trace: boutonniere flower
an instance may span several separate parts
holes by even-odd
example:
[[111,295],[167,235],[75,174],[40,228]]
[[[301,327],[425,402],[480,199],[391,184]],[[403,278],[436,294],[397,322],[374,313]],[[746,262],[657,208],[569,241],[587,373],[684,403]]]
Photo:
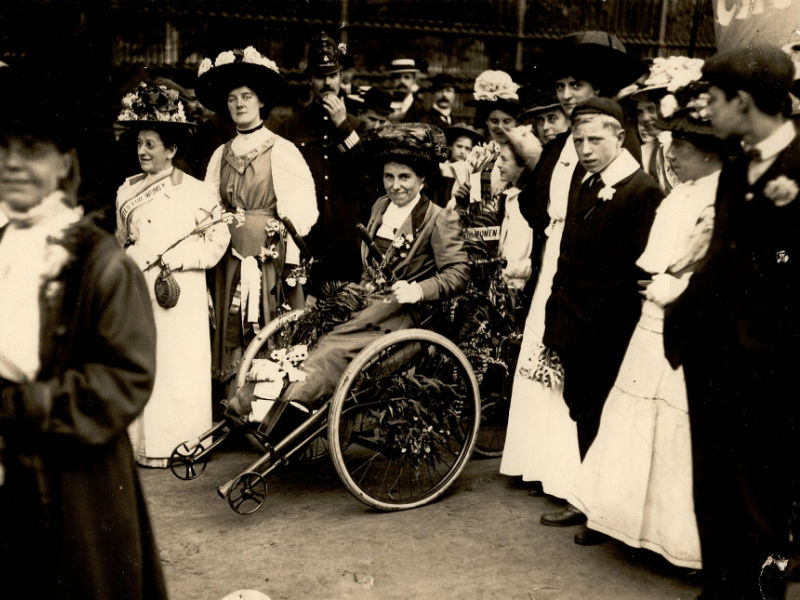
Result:
[[397,255],[401,258],[405,258],[413,243],[414,239],[412,234],[407,233],[397,236],[393,241],[393,245],[396,250]]
[[613,197],[615,193],[615,188],[609,185],[604,186],[598,193],[598,198],[604,201],[610,201]]
[[782,207],[787,205],[795,199],[800,191],[800,187],[797,182],[782,175],[766,183],[763,191],[764,195],[774,203],[776,207]]

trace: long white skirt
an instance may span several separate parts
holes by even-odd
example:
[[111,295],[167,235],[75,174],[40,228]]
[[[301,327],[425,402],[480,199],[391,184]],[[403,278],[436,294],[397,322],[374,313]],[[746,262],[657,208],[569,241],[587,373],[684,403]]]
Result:
[[701,568],[700,546],[693,504],[691,442],[685,383],[682,369],[673,370],[665,358],[663,350],[663,310],[650,302],[645,302],[640,320],[633,335],[616,381],[605,405],[598,434],[580,468],[571,502],[588,515],[588,527],[602,532],[631,546],[655,551],[675,565],[690,568]]
[[580,462],[576,424],[569,416],[569,411],[563,399],[561,388],[549,389],[529,378],[537,362],[544,332],[545,306],[550,295],[557,264],[564,222],[555,222],[548,230],[549,235],[543,251],[542,265],[526,323],[513,385],[505,444],[500,469],[501,474],[521,477],[527,481],[541,481],[546,493],[565,499],[571,491]]
[[172,272],[181,288],[178,304],[170,309],[160,308],[154,297],[154,283],[159,271],[156,267],[144,273],[151,296],[156,328],[156,374],[152,394],[144,410],[130,426],[128,430],[137,464],[166,468],[168,456],[179,443],[196,437],[211,426],[212,416],[210,368],[211,360],[206,283],[204,270]]

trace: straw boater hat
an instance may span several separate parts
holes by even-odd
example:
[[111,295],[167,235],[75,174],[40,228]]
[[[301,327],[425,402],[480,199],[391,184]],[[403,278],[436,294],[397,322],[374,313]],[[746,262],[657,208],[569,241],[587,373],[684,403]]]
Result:
[[196,92],[198,100],[205,106],[220,115],[229,116],[227,104],[227,96],[235,88],[245,86],[253,90],[266,107],[271,106],[286,84],[275,62],[261,54],[251,45],[246,48],[230,50],[220,53],[213,61],[206,57],[199,66]]
[[171,88],[164,84],[158,84],[148,81],[144,81],[139,83],[133,91],[125,95],[122,99],[122,109],[117,118],[117,123],[131,129],[139,129],[156,128],[179,132],[184,131],[195,124],[187,120],[179,91]]
[[381,167],[386,163],[395,160],[404,163],[409,163],[415,171],[419,170],[418,175],[424,176],[439,169],[438,165],[446,159],[447,153],[447,144],[445,136],[441,129],[435,126],[421,123],[389,123],[366,138],[364,142],[369,154],[375,157],[375,165]]
[[579,74],[601,90],[603,95],[613,95],[626,86],[634,82],[648,71],[642,62],[627,54],[624,44],[615,35],[602,31],[584,31],[568,34],[559,39],[549,53],[540,58],[540,65],[552,81],[566,76]]
[[500,110],[516,117],[519,110],[519,100],[518,91],[521,86],[514,82],[510,75],[504,71],[494,70],[488,70],[481,73],[475,80],[473,98],[466,103],[476,107],[479,115],[485,116],[494,109]]
[[412,58],[397,58],[391,61],[389,71],[390,75],[405,73],[421,73],[422,71],[421,66],[418,61]]

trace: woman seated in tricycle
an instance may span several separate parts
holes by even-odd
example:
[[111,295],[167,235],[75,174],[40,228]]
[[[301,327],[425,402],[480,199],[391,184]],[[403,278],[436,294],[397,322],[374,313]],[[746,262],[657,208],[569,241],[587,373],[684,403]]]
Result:
[[[362,257],[365,268],[360,285],[350,284],[348,290],[360,300],[360,308],[352,313],[351,317],[320,337],[301,367],[302,375],[282,390],[279,402],[264,415],[261,431],[268,433],[285,409],[296,414],[294,420],[321,407],[323,399],[333,393],[343,372],[356,355],[372,341],[387,333],[411,327],[418,323],[424,309],[422,303],[445,300],[463,291],[469,278],[468,256],[465,250],[459,218],[455,211],[437,206],[423,193],[423,189],[437,173],[447,145],[443,133],[436,127],[416,123],[386,126],[365,144],[380,170],[387,193],[375,202],[366,230],[371,238],[362,245]],[[229,401],[229,410],[242,416],[251,415],[253,395],[246,385]]]

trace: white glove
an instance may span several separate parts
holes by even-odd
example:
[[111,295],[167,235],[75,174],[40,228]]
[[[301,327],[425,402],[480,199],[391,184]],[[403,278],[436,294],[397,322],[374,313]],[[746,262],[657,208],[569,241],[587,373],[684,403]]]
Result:
[[415,282],[410,283],[402,280],[394,283],[391,289],[398,303],[419,303],[423,298],[423,294],[421,286]]

